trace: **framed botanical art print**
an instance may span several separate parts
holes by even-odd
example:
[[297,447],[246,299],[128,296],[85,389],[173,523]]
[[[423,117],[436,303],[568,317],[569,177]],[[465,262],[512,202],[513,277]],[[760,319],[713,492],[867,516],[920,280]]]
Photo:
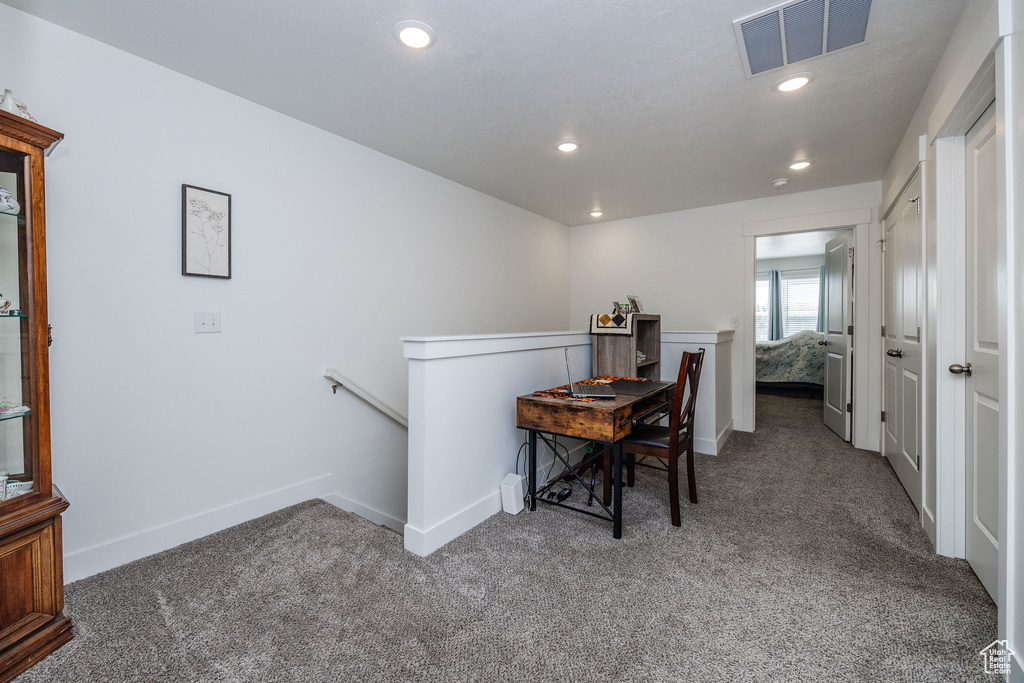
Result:
[[231,195],[216,191],[183,184],[182,189],[182,275],[231,279]]

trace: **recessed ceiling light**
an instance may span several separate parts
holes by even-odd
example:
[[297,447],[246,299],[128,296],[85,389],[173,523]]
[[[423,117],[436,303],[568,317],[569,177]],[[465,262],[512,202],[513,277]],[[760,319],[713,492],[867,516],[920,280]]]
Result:
[[569,139],[565,139],[560,141],[557,145],[557,149],[563,152],[573,152],[579,148],[580,144],[577,140]]
[[810,162],[806,160],[802,160],[796,162],[789,165],[789,168],[793,170],[802,170],[807,168],[810,166]]
[[411,20],[406,20],[395,25],[393,33],[398,40],[406,46],[415,49],[424,49],[431,46],[434,42],[435,38],[435,34],[432,28],[428,25],[422,22]]
[[591,217],[597,218],[602,216],[603,212],[599,210],[595,210],[590,213]]
[[776,188],[781,188],[787,185],[790,181],[786,178],[779,178],[772,181],[772,185]]
[[807,72],[803,72],[790,75],[777,82],[773,86],[774,90],[782,92],[790,92],[801,88],[808,84],[814,78],[814,74]]

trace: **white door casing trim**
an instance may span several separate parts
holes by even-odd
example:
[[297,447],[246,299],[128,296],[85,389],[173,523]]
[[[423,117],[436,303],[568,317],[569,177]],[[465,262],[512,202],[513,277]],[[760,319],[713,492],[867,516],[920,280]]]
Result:
[[[936,466],[935,543],[937,553],[958,558],[966,557],[966,463],[965,442],[966,396],[961,379],[947,371],[949,364],[962,363],[966,355],[966,278],[965,135],[991,103],[996,93],[994,52],[983,64],[939,130],[934,142],[936,161],[936,189],[935,220],[937,273],[954,273],[954,278],[940,278],[936,284],[935,309],[927,311],[936,318],[935,360],[936,422],[934,430]],[[935,314],[939,311],[952,311],[952,316]],[[1000,334],[1001,347],[1005,349],[1005,335]],[[997,130],[1001,124],[997,107]]]
[[741,368],[742,414],[736,429],[740,431],[753,431],[755,427],[754,408],[755,385],[754,310],[756,255],[756,238],[760,236],[842,228],[854,228],[855,267],[854,274],[855,301],[854,322],[854,420],[852,442],[855,447],[878,452],[880,448],[880,421],[870,421],[870,415],[880,415],[881,340],[879,334],[881,315],[880,240],[880,223],[873,221],[873,210],[869,208],[848,210],[770,219],[745,223],[743,227],[744,245],[744,309],[746,313],[741,323],[747,340]]

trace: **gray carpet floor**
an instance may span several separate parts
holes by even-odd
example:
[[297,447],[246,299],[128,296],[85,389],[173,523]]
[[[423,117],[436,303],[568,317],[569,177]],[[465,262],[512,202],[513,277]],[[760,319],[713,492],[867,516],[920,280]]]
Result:
[[516,516],[501,513],[424,559],[404,551],[399,535],[320,501],[310,501],[70,585],[66,592],[67,611],[76,623],[76,639],[17,680],[21,683],[48,681],[796,681],[985,681],[978,652],[996,637],[996,608],[964,561],[935,556],[909,500],[891,470],[877,455],[854,450],[822,427],[820,401],[758,396],[758,432],[734,433],[719,457],[698,456],[699,505],[682,504],[682,528],[670,526],[664,473],[639,468],[637,486],[625,493],[624,539],[612,540],[610,524],[550,506]]

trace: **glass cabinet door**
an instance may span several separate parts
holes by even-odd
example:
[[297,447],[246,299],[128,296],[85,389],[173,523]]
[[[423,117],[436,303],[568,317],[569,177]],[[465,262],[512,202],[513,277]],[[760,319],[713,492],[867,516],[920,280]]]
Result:
[[28,256],[30,252],[29,212],[25,173],[27,156],[0,148],[0,266],[0,486],[0,507],[38,489],[35,483],[37,462],[33,447],[30,372],[30,324],[31,289]]

